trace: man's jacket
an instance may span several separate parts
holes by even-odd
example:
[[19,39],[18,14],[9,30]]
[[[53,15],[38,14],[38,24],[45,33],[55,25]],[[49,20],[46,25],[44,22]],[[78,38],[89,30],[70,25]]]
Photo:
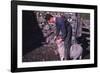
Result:
[[66,39],[71,41],[72,33],[72,28],[69,22],[62,17],[56,17],[56,34],[58,37],[61,30],[62,35],[61,35],[63,40],[65,40]]

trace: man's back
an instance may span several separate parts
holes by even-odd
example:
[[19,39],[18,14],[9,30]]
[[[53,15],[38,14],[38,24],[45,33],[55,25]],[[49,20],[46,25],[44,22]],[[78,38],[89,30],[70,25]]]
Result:
[[66,20],[62,17],[57,17],[56,20],[56,26],[57,30],[57,34],[58,36],[61,30],[62,36],[63,41],[65,38],[69,36],[70,38],[72,35],[72,29],[70,24],[67,20],[65,21]]

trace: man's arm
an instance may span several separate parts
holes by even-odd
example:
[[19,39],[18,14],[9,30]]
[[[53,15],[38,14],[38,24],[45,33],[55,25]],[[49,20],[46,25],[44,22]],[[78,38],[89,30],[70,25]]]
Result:
[[70,40],[72,36],[72,28],[69,22],[67,21],[65,21],[64,24],[63,28],[62,26],[63,30],[62,28],[63,32],[62,30],[63,34],[62,36],[63,40],[67,39],[65,40]]
[[68,27],[68,31],[67,29],[68,32],[66,38],[67,41],[71,40],[72,34],[72,28],[70,24]]
[[60,27],[57,23],[56,25],[56,37],[59,36],[60,31]]

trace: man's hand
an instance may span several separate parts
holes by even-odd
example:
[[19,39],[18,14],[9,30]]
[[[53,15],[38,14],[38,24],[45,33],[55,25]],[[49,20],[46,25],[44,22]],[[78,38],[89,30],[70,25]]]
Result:
[[57,45],[58,44],[62,42],[63,40],[60,38],[56,40]]

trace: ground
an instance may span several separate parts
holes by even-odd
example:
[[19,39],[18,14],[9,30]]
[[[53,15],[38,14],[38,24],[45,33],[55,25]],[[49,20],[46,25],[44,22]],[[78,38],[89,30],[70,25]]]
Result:
[[56,50],[54,45],[45,45],[43,46],[42,46],[30,52],[23,57],[23,61],[26,62],[40,61],[54,61],[52,60],[56,61],[54,60],[60,60],[59,55],[57,52],[57,50]]
[[[56,46],[52,44],[50,45],[44,45],[35,49],[23,56],[23,62],[30,62],[43,61],[55,61],[60,60],[59,54],[58,53],[56,48],[55,50]],[[83,59],[89,59],[89,51],[82,51],[84,52],[84,56]]]

